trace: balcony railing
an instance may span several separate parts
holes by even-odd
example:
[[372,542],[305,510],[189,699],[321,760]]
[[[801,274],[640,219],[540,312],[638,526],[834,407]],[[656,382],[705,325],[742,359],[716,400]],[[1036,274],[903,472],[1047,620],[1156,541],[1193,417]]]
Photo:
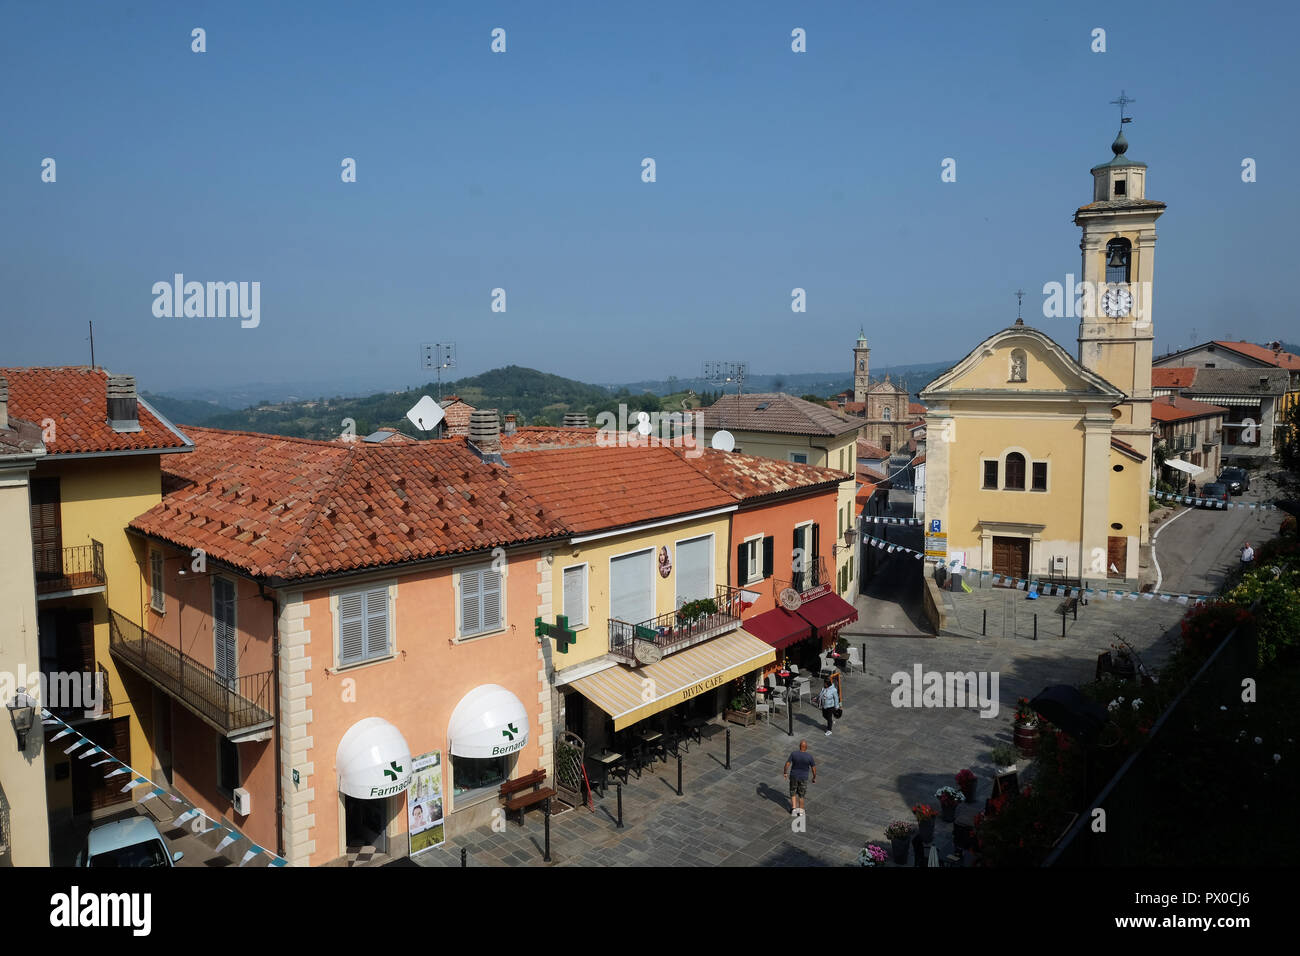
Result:
[[33,558],[38,598],[48,598],[74,592],[85,592],[91,589],[103,590],[106,584],[102,543],[92,539],[89,545],[60,548],[38,545],[33,546]]
[[270,727],[274,721],[271,714],[272,672],[268,671],[228,679],[110,609],[110,653],[121,663],[125,664],[180,703],[219,732],[227,736],[242,735]]
[[823,555],[818,555],[808,562],[804,570],[800,572],[794,572],[791,579],[781,579],[773,578],[773,597],[779,601],[780,592],[789,587],[802,594],[820,586],[828,581],[825,564],[825,559]]
[[66,722],[86,718],[112,716],[113,703],[109,688],[108,673],[103,663],[93,664],[82,663],[70,667],[68,661],[42,657],[41,666],[43,701],[50,711]]
[[680,611],[668,612],[638,623],[631,623],[612,618],[608,619],[610,655],[631,664],[637,664],[636,644],[654,645],[662,655],[670,654],[734,630],[739,626],[743,591],[720,584],[716,588],[714,602],[716,611],[704,613],[692,620],[686,619]]

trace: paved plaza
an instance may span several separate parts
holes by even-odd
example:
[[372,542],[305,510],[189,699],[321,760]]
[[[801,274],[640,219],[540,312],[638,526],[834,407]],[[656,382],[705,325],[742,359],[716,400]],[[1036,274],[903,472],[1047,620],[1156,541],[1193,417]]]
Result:
[[[1132,642],[1147,663],[1156,666],[1170,651],[1184,608],[1172,602],[1094,602],[1068,623],[1067,637],[1061,640],[1051,598],[1028,601],[1022,592],[988,590],[982,595],[953,595],[960,621],[972,620],[981,604],[1014,602],[1017,623],[1036,606],[1040,615],[1040,640],[1029,639],[1023,626],[988,636],[887,637],[845,634],[854,644],[866,644],[865,669],[844,679],[844,716],[828,739],[807,700],[794,711],[795,737],[787,736],[785,714],[747,729],[731,724],[732,770],[724,769],[724,725],[704,744],[693,743],[683,757],[684,797],[676,795],[676,762],[673,758],[623,788],[624,829],[617,829],[614,790],[595,801],[595,812],[580,807],[552,817],[552,862],[553,866],[853,866],[864,841],[884,842],[883,829],[892,819],[910,819],[909,805],[922,801],[938,807],[933,793],[966,766],[979,775],[978,808],[989,795],[992,777],[990,746],[1011,740],[1010,720],[1016,699],[1057,683],[1077,684],[1093,678],[1097,653],[1108,648],[1116,631]],[[988,720],[973,709],[892,707],[890,675],[919,665],[925,670],[996,672],[1000,713]],[[543,866],[543,814],[530,810],[522,828],[513,819],[502,833],[483,828],[420,856],[415,862],[431,866],[459,866],[462,847],[469,866]],[[809,788],[806,832],[793,832],[782,764],[804,736],[818,761],[818,782]],[[941,858],[951,851],[952,824],[938,823],[935,843]],[[862,620],[855,627],[870,631],[871,621]],[[859,599],[860,612],[870,599]]]

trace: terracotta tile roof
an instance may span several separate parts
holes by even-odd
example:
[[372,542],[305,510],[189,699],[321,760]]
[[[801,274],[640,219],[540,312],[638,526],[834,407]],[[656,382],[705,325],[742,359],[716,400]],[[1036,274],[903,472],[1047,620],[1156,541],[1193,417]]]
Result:
[[517,428],[513,434],[501,433],[500,440],[502,452],[566,448],[595,446],[598,429],[593,427],[585,428],[567,428],[548,426],[528,426]]
[[1116,209],[1131,208],[1166,208],[1166,203],[1157,201],[1132,199],[1125,199],[1121,200],[1106,200],[1093,202],[1080,207],[1077,211],[1088,210]]
[[509,472],[538,503],[577,533],[593,532],[735,504],[735,498],[686,463],[676,450],[665,447],[603,447],[592,446],[516,452],[506,456]]
[[373,443],[401,444],[414,442],[420,440],[391,427],[380,427],[362,440]]
[[703,409],[705,427],[711,429],[728,429],[806,435],[836,436],[861,428],[861,420],[823,406],[783,393],[754,393],[738,395],[725,395],[713,405]]
[[1215,345],[1237,352],[1273,366],[1290,370],[1300,370],[1300,357],[1285,351],[1274,352],[1273,348],[1244,341],[1235,342],[1219,340],[1214,340]]
[[886,475],[874,469],[859,466],[856,471],[857,481],[865,483],[871,483],[878,484],[883,483],[887,480]]
[[482,462],[460,438],[391,445],[358,441],[347,444],[192,427],[195,448],[191,454],[164,458],[164,501],[130,522],[134,529],[187,548],[203,548],[209,556],[254,575],[291,580],[467,552],[563,535],[567,529],[541,509],[506,468]]
[[850,401],[839,407],[847,414],[865,415],[866,407],[866,402]]
[[1132,458],[1139,461],[1145,460],[1146,456],[1144,455],[1133,446],[1118,438],[1112,437],[1110,441],[1111,447]]
[[1227,410],[1222,407],[1177,396],[1169,395],[1153,399],[1151,406],[1151,414],[1154,421],[1167,422],[1225,414]]
[[836,487],[851,477],[848,473],[832,469],[794,463],[763,457],[705,449],[701,455],[694,458],[682,451],[678,452],[685,462],[740,501],[748,501],[798,489],[810,489],[818,487]]
[[862,437],[857,440],[857,457],[882,460],[889,457],[889,453],[877,444],[872,443]]
[[139,432],[116,432],[108,424],[107,392],[108,374],[103,368],[75,367],[0,368],[0,375],[9,381],[9,411],[12,416],[47,427],[44,419],[53,419],[53,439],[44,443],[50,456],[110,452],[146,452],[186,448],[189,442],[160,415],[152,411],[142,399],[138,403]]
[[861,484],[855,495],[855,515],[860,516],[863,512],[867,503],[877,489],[877,483],[866,482]]
[[926,457],[924,453],[923,453],[913,459],[912,465],[917,465],[925,463]]
[[442,401],[442,407],[446,417],[443,423],[446,436],[468,436],[472,412],[477,409],[453,395]]
[[911,402],[909,405],[909,414],[924,416],[927,411],[927,407],[921,403]]
[[1183,388],[1190,387],[1195,377],[1196,369],[1189,367],[1156,368],[1152,367],[1152,388]]

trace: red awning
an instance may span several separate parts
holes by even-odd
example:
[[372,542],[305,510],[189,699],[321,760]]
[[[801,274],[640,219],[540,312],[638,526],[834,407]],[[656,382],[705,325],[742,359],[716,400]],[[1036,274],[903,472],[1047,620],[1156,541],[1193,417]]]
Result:
[[797,613],[816,629],[817,636],[822,637],[844,625],[858,620],[858,613],[854,607],[837,595],[829,593],[800,605]]
[[782,649],[810,636],[809,622],[799,615],[779,607],[754,616],[742,622],[742,629],[777,649]]

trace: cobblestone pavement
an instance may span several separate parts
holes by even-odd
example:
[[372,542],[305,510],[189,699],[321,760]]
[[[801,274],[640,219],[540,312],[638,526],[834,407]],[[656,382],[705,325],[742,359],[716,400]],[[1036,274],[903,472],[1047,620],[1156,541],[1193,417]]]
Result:
[[[624,787],[624,830],[615,828],[615,792],[597,800],[595,813],[581,807],[552,817],[552,865],[633,866],[830,866],[853,865],[864,841],[885,843],[882,830],[893,819],[910,819],[908,808],[918,801],[937,806],[933,792],[966,766],[979,775],[978,808],[989,795],[992,777],[989,749],[996,742],[1010,742],[1010,718],[1016,699],[1057,683],[1076,684],[1093,678],[1097,654],[1108,647],[1116,630],[1131,641],[1148,664],[1157,665],[1170,651],[1184,607],[1160,602],[1094,602],[1069,623],[1065,640],[1043,632],[1042,615],[1054,605],[1050,598],[1029,603],[1022,592],[955,595],[962,621],[972,620],[981,600],[999,608],[1007,599],[1040,609],[1040,640],[1027,638],[1018,606],[1017,625],[1005,635],[925,638],[856,637],[853,643],[866,645],[866,670],[845,677],[844,716],[828,739],[807,700],[794,713],[795,738],[787,737],[785,716],[748,728],[732,726],[732,770],[724,770],[724,734],[720,731],[702,745],[694,742],[684,758],[684,796],[677,797],[675,759]],[[997,672],[1000,709],[996,717],[982,718],[976,709],[893,707],[891,674],[911,671],[918,663],[924,670]],[[500,834],[484,828],[416,858],[420,865],[457,866],[462,846],[468,849],[468,865],[543,865],[543,815],[530,810],[524,828],[512,821]],[[808,739],[819,768],[818,782],[809,788],[806,832],[793,832],[782,766],[801,735]],[[951,850],[952,824],[938,823],[935,844],[942,858]],[[1022,780],[1033,770],[1022,765]]]

